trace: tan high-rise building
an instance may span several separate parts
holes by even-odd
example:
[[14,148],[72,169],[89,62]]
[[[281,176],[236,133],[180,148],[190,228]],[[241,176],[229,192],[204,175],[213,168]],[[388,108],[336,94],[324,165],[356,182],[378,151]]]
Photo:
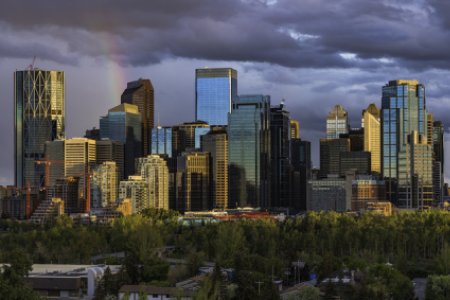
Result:
[[336,139],[340,137],[340,134],[345,134],[349,132],[348,114],[341,105],[335,105],[328,115],[326,121],[326,129],[327,139]]
[[202,136],[201,139],[202,151],[210,153],[212,182],[211,181],[212,199],[212,204],[213,208],[226,209],[228,208],[228,139],[225,127],[212,127],[211,131],[207,134]]
[[85,206],[86,211],[90,211],[90,190],[89,186],[90,182],[89,177],[91,172],[91,168],[96,164],[96,142],[97,141],[85,138],[74,138],[65,140],[64,158],[65,164],[65,176],[80,177],[79,186],[79,197],[86,200],[86,208]]
[[92,171],[91,182],[90,186],[91,192],[92,207],[97,208],[102,208],[111,206],[115,204],[118,199],[118,183],[119,185],[118,176],[119,172],[115,161],[106,161],[94,167]]
[[139,79],[139,80],[127,83],[127,87],[122,94],[121,99],[121,103],[129,103],[138,106],[139,111],[141,115],[142,132],[142,154],[145,156],[150,153],[150,148],[151,130],[154,126],[154,89],[152,84],[149,79]]
[[147,183],[143,180],[142,176],[133,175],[128,177],[129,180],[121,181],[119,187],[119,205],[128,199],[131,203],[131,213],[136,213],[144,209],[149,207]]
[[428,112],[427,115],[427,142],[429,145],[433,145],[433,135],[434,121],[434,117],[432,113],[430,112]]
[[142,178],[147,184],[148,203],[148,207],[152,208],[165,209],[169,209],[169,170],[166,162],[161,156],[157,155],[149,155],[146,157],[137,159],[137,169],[139,173]]
[[210,208],[209,202],[210,198],[210,157],[208,152],[186,152],[177,158],[177,178],[176,182],[177,186],[177,209],[183,211],[197,211],[206,210]]
[[364,127],[364,151],[371,153],[371,168],[372,172],[381,173],[381,132],[380,111],[375,104],[370,104],[367,109],[362,111],[362,116]]
[[300,139],[300,126],[299,121],[292,119],[290,119],[290,135],[291,139]]

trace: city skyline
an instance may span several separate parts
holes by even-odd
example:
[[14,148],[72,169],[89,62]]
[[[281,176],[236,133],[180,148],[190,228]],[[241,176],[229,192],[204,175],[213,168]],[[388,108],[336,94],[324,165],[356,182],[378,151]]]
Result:
[[[98,118],[110,108],[120,103],[120,95],[128,82],[141,77],[151,79],[155,89],[155,122],[158,118],[162,125],[173,125],[195,120],[195,69],[203,67],[232,67],[239,73],[239,94],[269,94],[275,106],[284,98],[292,117],[300,121],[302,138],[312,141],[312,148],[318,150],[318,137],[324,137],[324,120],[328,111],[338,102],[348,111],[351,126],[359,126],[360,111],[373,102],[381,107],[381,87],[392,79],[417,79],[427,87],[427,106],[437,120],[442,120],[447,131],[450,123],[445,109],[450,103],[446,57],[439,46],[446,44],[446,38],[435,38],[446,33],[444,9],[434,2],[404,6],[371,3],[364,1],[353,5],[336,7],[331,19],[340,26],[326,26],[313,22],[309,25],[297,18],[290,29],[288,19],[303,10],[310,16],[319,17],[328,12],[320,12],[320,2],[297,6],[288,1],[271,1],[264,3],[257,1],[231,1],[220,9],[193,1],[180,4],[180,11],[166,7],[157,1],[152,9],[157,13],[166,12],[162,20],[149,22],[137,18],[127,26],[126,21],[108,21],[103,15],[87,14],[86,19],[98,20],[77,25],[67,8],[60,7],[63,18],[45,15],[47,2],[41,4],[41,8],[30,3],[30,11],[42,12],[39,18],[27,14],[28,18],[10,18],[7,14],[19,16],[24,14],[14,2],[6,1],[0,17],[0,31],[5,38],[0,43],[0,53],[2,69],[0,76],[0,110],[5,113],[0,122],[0,137],[6,141],[4,148],[5,155],[0,160],[0,184],[13,184],[13,121],[10,113],[13,109],[13,86],[12,73],[16,70],[24,70],[37,55],[35,66],[47,70],[61,69],[66,75],[66,137],[82,136],[85,130],[94,126],[99,127]],[[137,51],[139,34],[133,27],[141,27],[156,39],[165,28],[175,45],[166,52],[162,50],[161,38],[154,43],[155,51]],[[222,46],[223,50],[219,51],[208,47],[200,49],[203,44],[197,39],[187,45],[182,31],[179,36],[174,33],[181,24],[167,25],[176,18],[182,19],[187,28],[194,28],[208,41]],[[244,51],[249,42],[257,42],[253,38],[246,42],[241,39],[252,34],[235,30],[246,28],[245,18],[250,12],[252,17],[248,21],[261,22],[261,28],[249,28],[267,45],[267,49],[253,52]],[[354,32],[350,27],[358,21],[359,26],[375,36],[374,41],[367,41],[368,34]],[[423,29],[413,31],[408,29],[408,20],[422,20]],[[419,56],[425,49],[410,44],[422,37],[427,45],[427,55]],[[400,42],[374,47],[382,37],[390,39],[399,38]],[[232,42],[235,52],[220,41],[229,38],[228,32],[233,33]],[[119,3],[108,6],[108,14],[121,12]],[[88,6],[81,0],[70,8],[77,12]],[[344,45],[337,40],[346,36],[354,42]],[[129,9],[123,19],[130,20],[135,8]],[[320,47],[330,50],[333,55],[320,51],[310,54]],[[225,26],[202,26],[208,19],[215,24]],[[269,33],[267,41],[260,37],[264,29]],[[109,41],[110,50],[102,52],[101,47]],[[127,37],[122,31],[129,33],[131,43],[125,43]],[[313,156],[314,165],[318,167],[318,157]],[[136,7],[149,10],[142,2]],[[369,43],[367,49],[361,46],[363,41]],[[73,44],[77,37],[82,42],[78,45]],[[174,104],[182,114],[173,112]],[[160,55],[152,60],[152,52]],[[362,20],[358,15],[371,16]],[[278,48],[283,55],[276,55]],[[181,50],[175,46],[187,46]],[[382,33],[391,32],[388,37]],[[110,51],[115,44],[116,51]],[[320,101],[321,105],[311,105]]]

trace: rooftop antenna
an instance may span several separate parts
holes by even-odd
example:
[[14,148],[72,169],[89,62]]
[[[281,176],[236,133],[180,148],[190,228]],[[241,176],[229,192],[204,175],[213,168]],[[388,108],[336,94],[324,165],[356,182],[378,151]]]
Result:
[[32,62],[28,67],[28,68],[30,71],[34,69],[34,65],[36,60],[36,56],[34,56]]

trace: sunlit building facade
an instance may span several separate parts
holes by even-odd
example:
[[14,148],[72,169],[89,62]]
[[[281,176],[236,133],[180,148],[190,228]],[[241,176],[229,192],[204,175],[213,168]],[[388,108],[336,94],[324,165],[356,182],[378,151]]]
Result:
[[92,171],[90,187],[91,189],[91,199],[93,208],[103,208],[107,207],[112,206],[117,203],[118,198],[118,194],[119,182],[118,178],[119,174],[117,166],[114,161],[108,161],[95,166]]
[[340,137],[340,134],[347,134],[349,129],[348,114],[341,105],[335,105],[328,115],[326,121],[326,131],[327,139],[336,139]]
[[227,125],[228,114],[231,110],[232,103],[237,96],[237,71],[230,68],[205,68],[201,69],[196,69],[196,81],[195,85],[196,95],[196,121],[204,121],[211,125]]
[[157,155],[148,155],[147,157],[139,158],[137,160],[137,169],[138,173],[147,184],[148,206],[151,208],[165,209],[169,209],[169,169],[165,160],[161,156]]
[[33,187],[40,187],[44,185],[45,166],[36,164],[35,162],[44,159],[44,146],[45,142],[65,138],[65,81],[64,72],[60,71],[47,71],[36,69],[21,71],[15,71],[14,76],[14,125],[15,153],[14,157],[15,169],[15,185],[20,188],[28,186]]
[[367,109],[363,110],[362,116],[364,127],[364,151],[371,152],[371,166],[372,172],[381,173],[381,128],[380,111],[375,104],[370,104]]

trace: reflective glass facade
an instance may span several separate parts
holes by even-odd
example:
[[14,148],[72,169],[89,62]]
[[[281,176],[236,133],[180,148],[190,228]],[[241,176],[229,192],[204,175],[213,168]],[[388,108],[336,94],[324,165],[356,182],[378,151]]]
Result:
[[172,128],[170,127],[157,127],[152,129],[151,142],[151,154],[156,154],[167,155],[168,157],[172,157]]
[[[408,135],[415,131],[420,135],[426,136],[427,125],[426,121],[425,92],[424,86],[417,81],[413,80],[395,80],[388,83],[382,90],[382,111],[381,115],[382,123],[381,133],[382,170],[383,176],[398,181],[400,171],[398,167],[407,165],[404,161],[400,162],[399,159],[407,159],[403,156],[399,157],[399,152],[404,152],[408,142]],[[388,198],[393,201],[397,201],[397,194],[396,189],[391,180],[388,186]]]
[[229,202],[230,206],[239,206],[266,207],[270,204],[269,189],[270,182],[269,178],[270,166],[270,96],[256,95],[240,96],[233,104],[232,111],[229,117],[228,133],[229,137]]
[[237,71],[230,68],[217,68],[213,69],[206,68],[204,69],[196,69],[196,121],[204,121],[211,125],[227,125],[227,116],[231,109],[232,102],[237,96]]
[[56,139],[63,139],[65,136],[65,103],[64,72],[58,71],[48,71],[33,69],[34,70],[16,71],[14,75],[15,113],[15,184],[19,187],[24,187],[28,185],[32,187],[38,187],[43,185],[44,181],[44,171],[43,164],[37,166],[36,161],[44,159],[44,143]]

